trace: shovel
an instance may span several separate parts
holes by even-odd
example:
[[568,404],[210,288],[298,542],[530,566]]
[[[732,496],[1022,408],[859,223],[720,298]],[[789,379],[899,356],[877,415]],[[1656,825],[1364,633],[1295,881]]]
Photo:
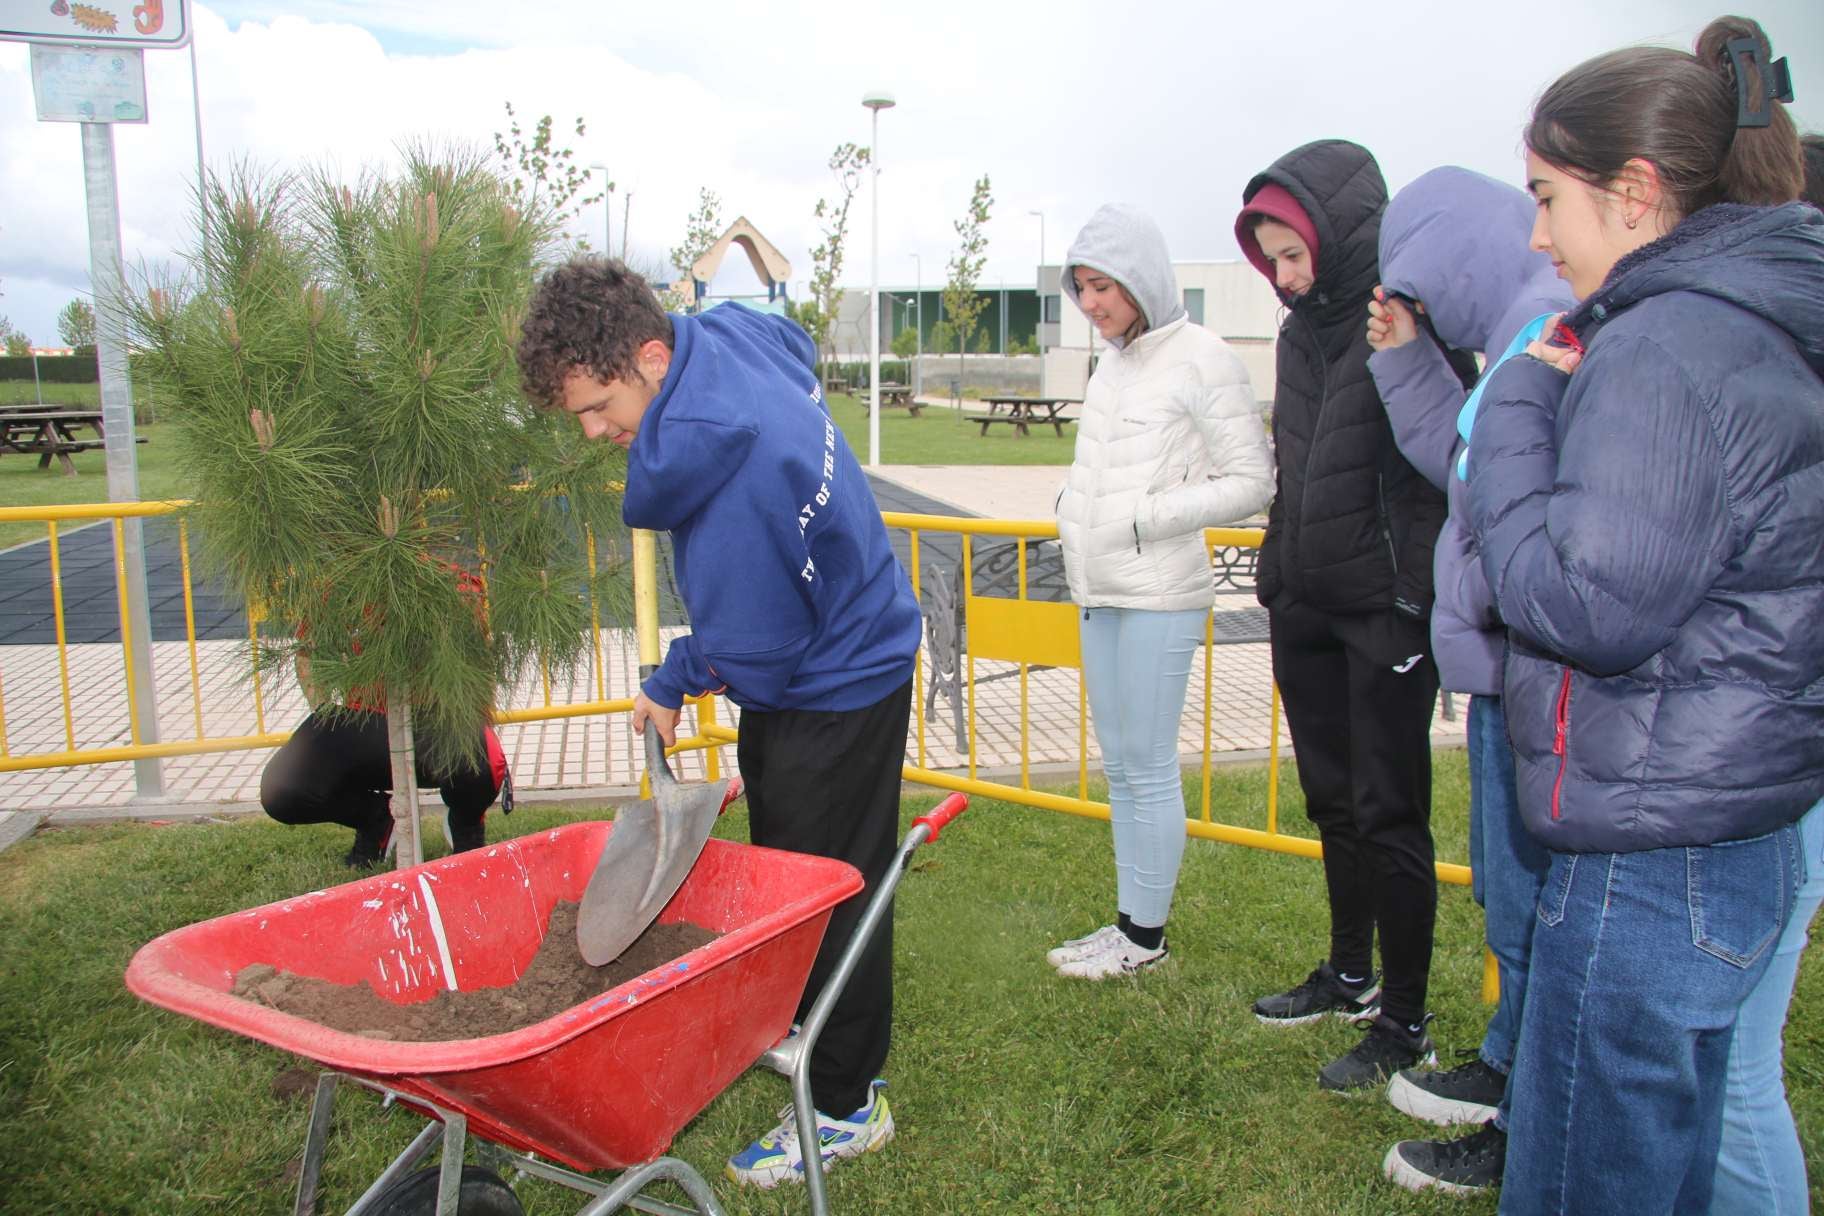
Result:
[[593,967],[612,962],[647,929],[675,893],[696,862],[727,799],[728,780],[689,786],[678,783],[667,765],[656,725],[648,722],[644,737],[652,797],[629,805],[619,813],[583,895],[577,919],[577,940],[582,957]]

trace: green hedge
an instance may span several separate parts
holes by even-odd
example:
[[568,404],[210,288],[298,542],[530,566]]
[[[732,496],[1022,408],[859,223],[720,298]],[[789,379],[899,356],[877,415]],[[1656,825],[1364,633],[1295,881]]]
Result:
[[[865,387],[869,379],[870,363],[864,360],[817,364],[815,371],[821,381],[827,376],[844,378],[854,388]],[[880,363],[882,382],[888,384],[909,384],[911,374],[909,360],[883,358]]]
[[[98,363],[93,353],[64,356],[41,356],[36,360],[38,380],[47,383],[96,383],[99,378]],[[0,356],[0,380],[21,380],[30,381],[34,379],[34,359],[29,356]]]

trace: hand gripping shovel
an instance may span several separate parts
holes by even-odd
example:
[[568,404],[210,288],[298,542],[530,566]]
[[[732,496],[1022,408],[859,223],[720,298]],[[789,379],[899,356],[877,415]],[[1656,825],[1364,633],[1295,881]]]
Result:
[[577,940],[582,957],[593,967],[613,962],[653,922],[692,869],[722,809],[727,804],[728,780],[688,786],[679,783],[668,767],[656,724],[648,722],[643,734],[652,796],[621,809],[583,895],[577,922]]

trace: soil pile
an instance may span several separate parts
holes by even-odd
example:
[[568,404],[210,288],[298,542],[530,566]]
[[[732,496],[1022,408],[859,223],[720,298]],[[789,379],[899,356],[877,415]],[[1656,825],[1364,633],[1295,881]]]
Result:
[[366,1037],[400,1041],[441,1041],[483,1037],[519,1029],[549,1018],[714,940],[719,935],[689,923],[654,924],[614,962],[593,968],[582,957],[576,945],[577,902],[558,903],[539,950],[518,981],[506,987],[439,993],[430,1000],[399,1006],[379,995],[369,984],[345,985],[279,971],[267,964],[250,965],[236,976],[232,993],[320,1024]]

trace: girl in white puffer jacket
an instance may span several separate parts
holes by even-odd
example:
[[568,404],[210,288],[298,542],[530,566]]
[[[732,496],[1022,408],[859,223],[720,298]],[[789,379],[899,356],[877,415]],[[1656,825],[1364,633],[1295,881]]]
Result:
[[1219,337],[1188,321],[1163,236],[1150,220],[1129,206],[1100,207],[1077,237],[1063,267],[1063,287],[1109,345],[1087,387],[1074,458],[1057,510],[1066,574],[1073,602],[1084,609],[1081,628],[1083,674],[1109,790],[1117,877],[1117,922],[1051,950],[1047,958],[1062,976],[1099,979],[1153,967],[1167,956],[1164,930],[1183,852],[1185,815],[1177,738],[1191,662],[1213,603],[1213,582],[1203,529],[1244,520],[1267,505],[1275,483],[1261,413],[1240,360]]

